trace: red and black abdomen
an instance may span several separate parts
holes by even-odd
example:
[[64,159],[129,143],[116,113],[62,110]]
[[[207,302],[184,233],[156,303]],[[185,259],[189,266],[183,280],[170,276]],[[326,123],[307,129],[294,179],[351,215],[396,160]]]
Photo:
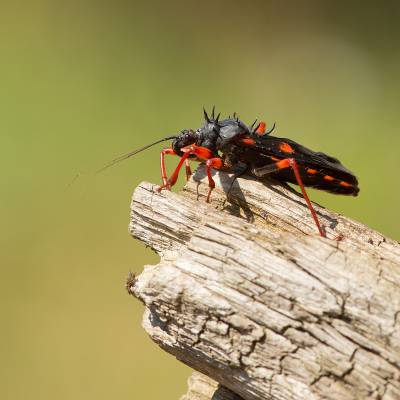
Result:
[[[303,165],[299,163],[298,164],[302,180],[305,186],[329,192],[335,194],[350,195],[357,196],[359,191],[357,178],[354,175],[346,173],[342,171],[332,170],[314,165]],[[292,183],[297,184],[296,178],[292,169],[284,169],[274,173],[273,176],[277,179]]]
[[[247,146],[241,158],[245,162],[254,169],[261,169],[265,166],[279,162],[281,160],[292,158],[296,161],[303,184],[306,186],[336,194],[351,195],[356,196],[359,191],[357,179],[352,172],[343,166],[339,160],[326,154],[319,152],[315,152],[289,139],[269,136],[265,138],[262,137],[255,140],[253,145]],[[279,168],[270,174],[277,179],[298,185],[293,168]]]

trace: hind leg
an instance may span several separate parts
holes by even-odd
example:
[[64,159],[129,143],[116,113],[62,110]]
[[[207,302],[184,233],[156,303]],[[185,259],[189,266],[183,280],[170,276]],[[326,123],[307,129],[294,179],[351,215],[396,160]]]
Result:
[[322,237],[326,237],[326,233],[324,228],[322,227],[312,204],[305,189],[296,160],[293,158],[286,158],[271,164],[259,168],[253,169],[253,173],[257,176],[261,177],[286,168],[292,168],[297,182],[301,190],[303,196],[306,202],[319,233]]

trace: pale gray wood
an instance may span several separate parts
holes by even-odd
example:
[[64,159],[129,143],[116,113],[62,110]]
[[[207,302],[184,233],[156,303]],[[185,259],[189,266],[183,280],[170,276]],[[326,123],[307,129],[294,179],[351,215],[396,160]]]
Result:
[[207,375],[246,400],[265,399],[329,399],[333,400],[362,399],[400,399],[400,244],[361,224],[318,206],[317,211],[331,238],[339,234],[344,236],[342,242],[319,237],[303,200],[295,191],[271,181],[266,183],[240,177],[229,190],[233,176],[222,172],[215,175],[217,186],[210,205],[203,200],[208,187],[204,182],[204,170],[200,169],[182,193],[157,192],[155,184],[143,183],[136,189],[132,200],[130,232],[161,255],[159,265],[146,266],[142,274],[128,285],[128,290],[145,304],[144,327],[153,340],[184,363]]
[[229,390],[229,389],[219,386],[217,382],[206,376],[200,373],[194,372],[188,380],[188,392],[179,400],[243,400],[242,398]]
[[218,387],[218,383],[214,381],[210,378],[198,372],[194,372],[188,380],[188,391],[185,395],[180,398],[180,400],[211,400]]

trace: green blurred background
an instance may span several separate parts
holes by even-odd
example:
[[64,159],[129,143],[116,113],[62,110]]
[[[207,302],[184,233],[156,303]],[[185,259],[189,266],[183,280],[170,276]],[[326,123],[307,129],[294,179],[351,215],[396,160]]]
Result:
[[[1,222],[1,331],[0,398],[7,399],[177,399],[186,389],[186,378],[191,371],[157,348],[140,328],[143,307],[123,290],[128,271],[139,273],[145,263],[157,263],[157,256],[127,234],[130,194],[141,180],[160,182],[157,147],[95,177],[92,172],[115,156],[179,130],[201,124],[201,108],[215,106],[225,114],[237,111],[246,122],[258,117],[277,124],[276,135],[287,136],[311,148],[336,156],[359,177],[361,190],[359,198],[338,197],[314,191],[310,194],[315,201],[356,219],[399,240],[399,107],[400,79],[399,26],[400,8],[398,1],[355,2],[343,1],[197,1],[139,2],[36,1],[0,3],[0,52]],[[67,187],[79,171],[80,178]],[[169,160],[170,169],[177,160]]]

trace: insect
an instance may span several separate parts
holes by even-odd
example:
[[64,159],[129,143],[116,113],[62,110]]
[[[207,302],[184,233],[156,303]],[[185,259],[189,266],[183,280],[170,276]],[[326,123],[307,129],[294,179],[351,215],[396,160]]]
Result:
[[[187,180],[191,174],[189,160],[205,162],[205,166],[208,179],[209,189],[206,201],[210,201],[211,192],[216,187],[211,170],[229,170],[240,165],[249,174],[259,179],[269,176],[281,181],[297,184],[300,188],[319,233],[322,237],[326,237],[325,229],[321,225],[304,187],[311,187],[337,194],[357,196],[359,191],[357,178],[335,158],[320,152],[315,152],[289,139],[270,136],[276,125],[267,131],[265,122],[261,122],[256,125],[257,120],[248,126],[238,118],[237,114],[220,121],[220,113],[216,116],[214,107],[210,116],[203,110],[205,122],[203,126],[195,130],[189,129],[182,130],[178,135],[167,137],[117,158],[105,166],[101,170],[164,141],[172,140],[171,146],[162,150],[160,154],[160,160],[162,184],[157,190],[170,189],[177,181],[180,170],[185,165]],[[174,155],[180,157],[178,164],[172,174],[168,177],[165,164],[165,155]]]

